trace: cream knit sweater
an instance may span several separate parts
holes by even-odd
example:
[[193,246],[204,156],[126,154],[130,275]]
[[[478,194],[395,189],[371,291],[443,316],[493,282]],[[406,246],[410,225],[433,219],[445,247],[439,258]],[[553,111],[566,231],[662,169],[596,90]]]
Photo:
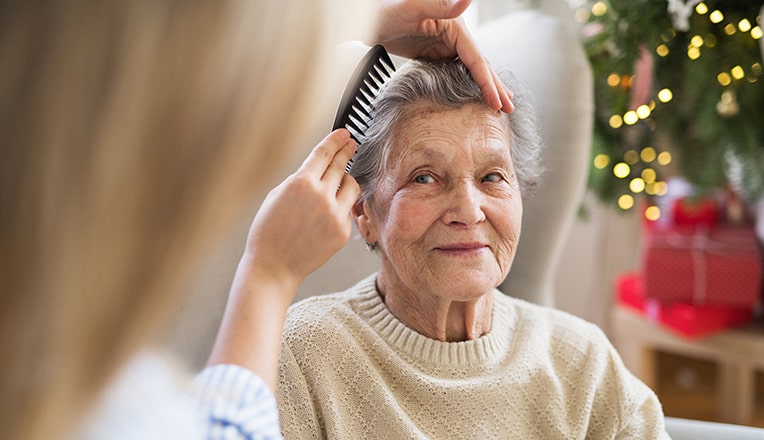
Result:
[[628,372],[611,344],[597,327],[571,315],[514,299],[495,291],[492,328],[488,334],[474,341],[444,342],[432,340],[409,329],[390,313],[375,290],[375,274],[345,292],[309,298],[290,307],[284,334],[278,394],[282,431],[286,439],[330,438],[335,439],[641,439],[666,438],[661,406],[653,392]]

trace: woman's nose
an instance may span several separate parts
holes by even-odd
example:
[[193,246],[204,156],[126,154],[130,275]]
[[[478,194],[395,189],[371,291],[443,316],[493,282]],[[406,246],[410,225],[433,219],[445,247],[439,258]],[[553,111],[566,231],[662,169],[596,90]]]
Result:
[[447,205],[443,218],[444,222],[451,224],[470,226],[485,220],[485,214],[483,210],[483,195],[473,182],[461,182],[450,187]]

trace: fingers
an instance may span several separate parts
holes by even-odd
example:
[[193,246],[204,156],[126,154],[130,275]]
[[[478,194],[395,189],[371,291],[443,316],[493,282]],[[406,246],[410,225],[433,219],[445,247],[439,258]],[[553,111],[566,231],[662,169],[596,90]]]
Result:
[[326,168],[321,180],[323,181],[332,188],[335,188],[340,185],[344,175],[346,174],[346,167],[356,150],[356,142],[351,138],[349,138],[339,151],[335,155],[330,165]]
[[511,92],[507,89],[490,64],[482,55],[475,41],[462,21],[457,21],[455,25],[457,29],[456,33],[457,37],[454,43],[457,54],[461,60],[469,70],[474,80],[480,88],[486,102],[490,108],[510,113],[514,110],[514,106],[511,101],[512,97]]
[[345,129],[337,129],[325,137],[312,151],[300,167],[298,171],[311,175],[318,179],[322,178],[327,170],[333,162],[339,151],[341,151],[350,139],[350,133]]
[[446,19],[451,19],[460,16],[467,8],[470,4],[471,0],[411,0],[404,3],[401,7],[408,9],[408,14],[413,15],[419,18]]
[[351,175],[346,173],[343,177],[338,191],[337,192],[337,200],[339,205],[347,208],[348,213],[356,201],[357,201],[360,194],[360,188],[357,182]]
[[489,67],[490,71],[491,71],[494,83],[498,90],[501,103],[500,109],[506,113],[510,113],[514,110],[515,106],[512,102],[513,96],[512,92],[507,88],[501,80],[493,69]]

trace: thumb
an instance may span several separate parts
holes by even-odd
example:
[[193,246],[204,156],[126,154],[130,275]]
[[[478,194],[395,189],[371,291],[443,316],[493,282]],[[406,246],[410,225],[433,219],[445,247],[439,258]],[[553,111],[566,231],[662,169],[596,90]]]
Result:
[[417,15],[423,19],[452,19],[461,15],[467,8],[471,4],[471,0],[426,0],[422,1],[412,0],[407,0],[412,7],[417,9]]

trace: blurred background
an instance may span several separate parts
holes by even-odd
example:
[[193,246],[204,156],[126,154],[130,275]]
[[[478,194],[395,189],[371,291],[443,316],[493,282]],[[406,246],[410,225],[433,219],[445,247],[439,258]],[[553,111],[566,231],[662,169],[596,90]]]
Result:
[[[764,427],[764,328],[761,323],[762,281],[762,249],[764,241],[764,81],[761,1],[627,0],[598,1],[576,0],[475,0],[464,18],[495,69],[509,68],[527,84],[539,113],[547,172],[542,190],[524,205],[523,231],[517,257],[507,280],[499,287],[506,294],[561,309],[598,324],[608,334],[629,368],[657,392],[667,415]],[[211,347],[250,222],[265,194],[254,194],[246,215],[202,264],[173,325],[168,329],[167,348],[201,368]],[[343,290],[377,269],[378,260],[355,235],[346,247],[302,285],[296,299]],[[278,173],[274,185],[295,169],[310,149],[328,132],[343,89],[327,92],[337,100],[314,103],[324,122],[314,127],[290,165]],[[366,48],[357,43],[337,48],[334,76],[347,78]]]

